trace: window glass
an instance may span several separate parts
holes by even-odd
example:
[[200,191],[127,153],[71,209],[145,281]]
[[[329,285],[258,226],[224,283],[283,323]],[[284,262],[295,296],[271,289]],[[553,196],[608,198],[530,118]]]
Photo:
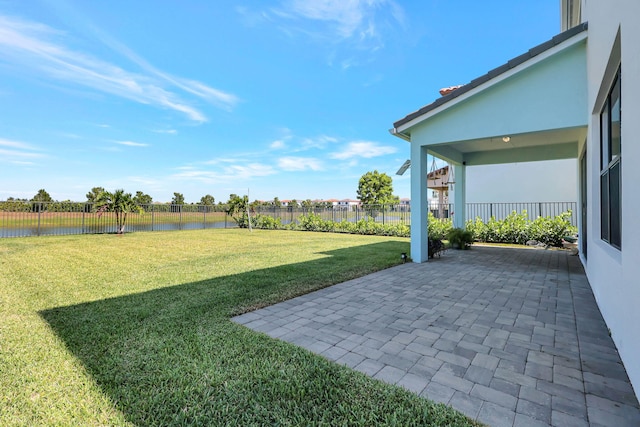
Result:
[[620,156],[621,146],[621,111],[620,88],[620,80],[616,78],[616,82],[612,90],[611,95],[610,122],[609,161],[615,160]]
[[601,201],[600,199],[601,207],[601,239],[609,242],[609,206],[608,193],[609,187],[607,177],[608,177],[607,172],[600,177],[601,183],[600,187],[601,189]]
[[621,190],[621,81],[621,67],[617,72],[600,114],[600,152],[601,156],[600,177],[600,201],[601,239],[621,250],[621,206],[622,195]]
[[610,116],[609,112],[610,103],[608,97],[602,110],[600,119],[601,141],[601,170],[606,170],[608,167],[610,159],[609,151],[610,143],[609,145],[610,135],[609,130]]
[[617,162],[609,171],[609,201],[610,211],[609,215],[610,225],[610,237],[609,241],[614,247],[621,248],[621,219],[620,168],[620,162]]

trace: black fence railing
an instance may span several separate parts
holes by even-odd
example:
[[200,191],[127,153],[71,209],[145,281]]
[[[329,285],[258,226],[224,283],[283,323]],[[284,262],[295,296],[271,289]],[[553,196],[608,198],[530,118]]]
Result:
[[[112,212],[98,212],[91,203],[53,203],[11,202],[0,202],[0,237],[15,237],[53,235],[116,233],[117,229],[116,215]],[[126,218],[125,231],[153,231],[216,228],[228,228],[236,226],[235,221],[220,206],[192,205],[151,204],[141,206],[144,213],[129,213]]]
[[571,211],[572,213],[570,220],[573,226],[577,226],[577,221],[576,202],[520,202],[516,203],[466,203],[466,219],[472,219],[479,218],[486,223],[492,216],[498,220],[502,220],[514,211],[518,213],[526,212],[529,220],[534,220],[538,217],[555,217],[564,212]]
[[257,206],[253,210],[256,214],[270,216],[274,218],[279,218],[283,224],[288,224],[293,222],[297,222],[300,216],[312,213],[319,216],[323,220],[356,222],[362,219],[372,220],[379,223],[386,224],[410,224],[410,209],[408,205],[370,205],[366,206],[354,205],[352,206],[316,207],[283,207]]
[[[57,202],[47,203],[37,202],[8,201],[0,203],[0,237],[18,237],[51,235],[115,233],[117,229],[116,217],[113,212],[97,212],[94,206],[90,203]],[[189,205],[151,204],[142,206],[144,213],[128,213],[124,231],[160,231],[217,228],[236,228],[238,223],[227,213],[224,205]],[[298,223],[300,216],[312,213],[320,216],[323,220],[357,222],[363,218],[384,224],[403,224],[410,225],[410,205],[394,205],[313,207],[309,208],[295,207],[258,206],[251,208],[250,214],[254,216],[261,215],[279,219],[282,224]],[[573,212],[570,220],[573,226],[577,225],[576,202],[532,202],[530,203],[470,203],[466,205],[466,219],[481,218],[484,222],[493,217],[499,220],[504,218],[514,211],[521,213],[526,211],[530,220],[540,216],[554,217],[569,210]],[[435,218],[446,220],[452,218],[455,214],[454,204],[441,205],[430,203],[429,210]]]

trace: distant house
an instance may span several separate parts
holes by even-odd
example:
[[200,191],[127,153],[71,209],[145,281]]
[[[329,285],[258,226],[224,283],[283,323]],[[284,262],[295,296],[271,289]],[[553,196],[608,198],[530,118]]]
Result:
[[343,199],[338,201],[337,206],[342,209],[352,209],[350,208],[356,207],[360,205],[360,200],[348,199]]
[[[640,144],[637,139],[640,134],[640,55],[637,50],[640,39],[640,0],[561,0],[561,33],[462,86],[451,90],[443,96],[394,123],[392,133],[411,144],[411,258],[416,262],[427,262],[427,152],[452,164],[455,174],[453,200],[454,206],[464,206],[467,200],[467,167],[545,161],[572,162],[576,172],[570,172],[578,184],[580,257],[595,296],[637,394],[640,390],[640,336],[637,329],[640,324],[640,184]],[[456,209],[454,220],[458,227],[465,224],[464,209]]]

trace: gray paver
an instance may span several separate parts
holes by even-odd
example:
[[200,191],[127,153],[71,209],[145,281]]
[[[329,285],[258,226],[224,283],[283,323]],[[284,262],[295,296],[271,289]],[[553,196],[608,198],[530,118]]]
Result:
[[449,404],[472,419],[476,419],[482,406],[484,402],[482,399],[476,398],[471,396],[466,393],[463,393],[459,391],[456,391],[449,401]]
[[523,414],[540,421],[550,424],[551,420],[551,408],[547,406],[537,404],[523,399],[520,399],[517,404],[516,412],[519,414]]
[[552,426],[563,427],[588,427],[589,425],[585,419],[572,416],[568,414],[558,411],[552,410]]
[[517,413],[516,414],[513,426],[516,427],[547,427],[551,424],[548,423],[523,414]]
[[534,403],[545,406],[550,406],[552,401],[551,399],[551,395],[548,394],[527,386],[521,386],[519,394],[519,400],[527,400]]
[[411,373],[408,373],[400,379],[396,384],[414,393],[419,394],[423,391],[429,382],[424,376]]
[[402,369],[386,365],[374,375],[374,378],[379,379],[386,382],[394,384],[398,382],[402,378],[406,375],[406,371]]
[[383,363],[370,359],[366,359],[353,368],[358,371],[366,374],[370,376],[373,376],[378,373],[381,369],[385,367]]
[[516,408],[517,398],[511,395],[476,383],[471,391],[471,395],[482,399],[488,402],[491,402],[509,410],[514,411]]
[[559,411],[578,418],[582,418],[586,420],[587,416],[586,403],[584,402],[578,402],[571,400],[558,396],[553,396],[551,408],[554,410]]
[[478,420],[492,427],[510,427],[514,424],[515,412],[490,402],[485,402],[482,407],[478,416]]
[[454,375],[444,372],[441,370],[433,376],[432,380],[438,383],[465,393],[469,393],[474,385],[474,383]]
[[236,323],[316,352],[329,359],[384,381],[401,386],[423,397],[450,405],[471,417],[492,426],[559,426],[640,425],[640,407],[596,303],[578,259],[560,251],[484,247],[475,245],[471,251],[450,251],[438,259],[422,264],[404,264],[233,318]]
[[472,365],[467,370],[464,377],[465,379],[482,385],[489,386],[493,378],[494,371],[484,368],[478,366]]
[[440,384],[436,382],[430,382],[420,395],[436,402],[441,403],[448,404],[451,399],[457,390],[450,387]]

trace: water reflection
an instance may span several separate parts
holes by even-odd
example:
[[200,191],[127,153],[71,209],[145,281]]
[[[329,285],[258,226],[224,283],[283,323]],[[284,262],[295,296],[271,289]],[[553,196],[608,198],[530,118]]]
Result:
[[[53,227],[30,227],[0,228],[0,237],[25,237],[55,235],[90,234],[116,233],[117,228],[114,224],[108,225],[75,226]],[[193,222],[177,223],[141,224],[129,224],[125,226],[125,232],[161,231],[184,230],[206,229],[215,228],[236,228],[235,222]]]

